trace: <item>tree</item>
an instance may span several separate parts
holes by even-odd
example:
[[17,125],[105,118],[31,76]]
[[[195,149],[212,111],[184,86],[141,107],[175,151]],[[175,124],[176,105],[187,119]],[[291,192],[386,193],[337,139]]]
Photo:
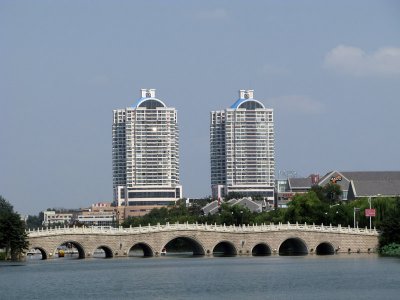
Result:
[[321,199],[321,201],[324,201],[332,205],[336,203],[340,200],[340,198],[342,195],[342,191],[340,185],[339,185],[335,183],[327,183],[323,188],[323,192],[325,196],[325,199]]
[[400,198],[396,197],[394,200],[394,206],[392,211],[388,212],[385,218],[380,225],[381,234],[379,238],[379,244],[381,248],[385,246],[393,243],[400,244]]
[[27,228],[31,229],[35,229],[39,228],[43,226],[42,223],[42,219],[41,221],[40,216],[29,215],[26,221],[26,224]]
[[315,192],[311,191],[303,194],[296,194],[293,199],[288,205],[285,216],[285,221],[293,223],[297,222],[300,223],[306,223],[310,224],[314,223],[319,224],[324,223],[328,223],[327,215],[324,213],[329,211],[329,206],[321,201],[317,196]]
[[332,205],[338,202],[339,201],[341,196],[342,196],[342,192],[341,187],[337,184],[333,183],[329,183],[324,186],[316,185],[312,186],[311,191],[312,191],[316,194],[317,198],[321,201],[329,204]]
[[18,260],[23,252],[28,249],[29,244],[27,240],[27,235],[25,231],[25,222],[21,220],[20,215],[14,212],[13,208],[9,202],[0,195],[0,247],[5,249],[6,258],[10,256],[12,260]]

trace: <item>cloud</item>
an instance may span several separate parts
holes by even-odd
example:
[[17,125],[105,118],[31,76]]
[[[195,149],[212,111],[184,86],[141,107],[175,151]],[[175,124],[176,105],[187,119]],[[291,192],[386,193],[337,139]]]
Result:
[[393,76],[400,75],[400,48],[390,47],[383,47],[374,52],[369,54],[359,48],[350,46],[339,45],[326,54],[324,62],[324,67],[340,72],[356,76]]
[[216,20],[227,19],[228,17],[228,13],[225,9],[219,8],[217,8],[212,10],[206,11],[204,11],[197,13],[196,17],[199,19],[212,19]]
[[266,103],[268,107],[270,106],[276,110],[284,112],[300,114],[319,114],[324,111],[324,107],[322,103],[312,99],[306,96],[296,95],[289,95],[273,98],[267,99]]

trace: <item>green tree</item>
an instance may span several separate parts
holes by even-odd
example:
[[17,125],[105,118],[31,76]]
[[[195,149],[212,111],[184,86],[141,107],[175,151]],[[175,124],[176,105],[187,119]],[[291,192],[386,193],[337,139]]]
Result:
[[347,204],[341,203],[338,204],[329,206],[329,209],[327,213],[328,215],[329,224],[331,224],[334,226],[342,225],[340,226],[346,227],[349,225],[353,226],[353,207]]
[[35,229],[39,228],[43,226],[42,223],[42,219],[41,221],[40,216],[29,215],[26,221],[26,225],[28,229]]
[[282,222],[281,223],[285,222],[285,217],[287,209],[288,208],[278,208],[270,211],[266,211],[259,213],[254,216],[254,223],[257,224],[268,224],[273,223],[273,224]]
[[329,211],[329,206],[321,201],[317,196],[315,192],[311,191],[303,194],[296,194],[293,199],[288,205],[285,216],[285,221],[293,223],[297,222],[300,223],[306,223],[310,224],[314,223],[319,224],[323,223],[326,224],[329,222],[327,215],[325,213]]
[[328,183],[323,187],[324,199],[321,199],[319,200],[324,201],[332,205],[340,201],[340,197],[342,196],[342,191],[340,185],[339,185],[335,183]]
[[312,186],[311,191],[312,191],[316,194],[317,198],[321,201],[329,204],[332,205],[339,202],[341,197],[342,193],[341,187],[337,184],[333,183],[329,183],[324,186],[316,185]]
[[380,226],[381,234],[379,238],[379,244],[381,248],[387,245],[395,243],[396,244],[400,244],[400,198],[398,196],[393,200],[394,204],[393,210],[387,213],[385,218],[381,222]]
[[18,260],[23,252],[28,249],[29,244],[27,240],[27,235],[25,231],[25,222],[21,220],[20,215],[14,212],[13,208],[9,202],[0,195],[0,247],[5,249],[6,258],[9,257],[13,260]]

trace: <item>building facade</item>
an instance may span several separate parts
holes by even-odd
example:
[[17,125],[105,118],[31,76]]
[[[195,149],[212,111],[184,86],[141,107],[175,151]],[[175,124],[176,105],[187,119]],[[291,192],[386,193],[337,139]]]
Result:
[[70,224],[73,218],[74,213],[65,212],[47,211],[43,211],[43,220],[42,224],[45,226],[50,226],[55,224],[59,226],[62,225],[66,225]]
[[182,187],[179,182],[179,134],[176,108],[167,107],[164,102],[155,97],[155,89],[141,89],[141,96],[132,107],[113,111],[112,139],[113,187],[114,201],[116,205],[132,207],[130,215],[142,215],[154,207],[166,205],[173,203],[182,196]]
[[275,171],[274,130],[273,109],[267,108],[259,101],[253,98],[254,90],[239,90],[239,98],[231,107],[224,110],[211,112],[210,129],[211,183],[213,197],[218,198],[223,197],[232,192],[236,192],[248,196],[261,196],[270,201],[274,201]]

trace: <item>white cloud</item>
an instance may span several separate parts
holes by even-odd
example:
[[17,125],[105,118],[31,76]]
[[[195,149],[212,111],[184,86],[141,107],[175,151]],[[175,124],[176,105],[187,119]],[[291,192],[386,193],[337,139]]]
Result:
[[369,54],[359,48],[350,46],[339,45],[327,53],[325,57],[324,64],[325,67],[336,71],[358,76],[381,76],[379,75],[391,76],[400,75],[400,48],[390,47],[383,47],[374,52]]
[[310,98],[306,96],[294,95],[289,95],[287,96],[283,96],[275,98],[267,99],[267,106],[271,106],[275,110],[292,113],[301,114],[319,114],[324,111],[324,107],[322,103]]
[[202,19],[212,19],[216,20],[229,18],[228,17],[228,12],[224,9],[221,8],[217,8],[212,10],[207,11],[203,11],[196,14],[197,18]]

